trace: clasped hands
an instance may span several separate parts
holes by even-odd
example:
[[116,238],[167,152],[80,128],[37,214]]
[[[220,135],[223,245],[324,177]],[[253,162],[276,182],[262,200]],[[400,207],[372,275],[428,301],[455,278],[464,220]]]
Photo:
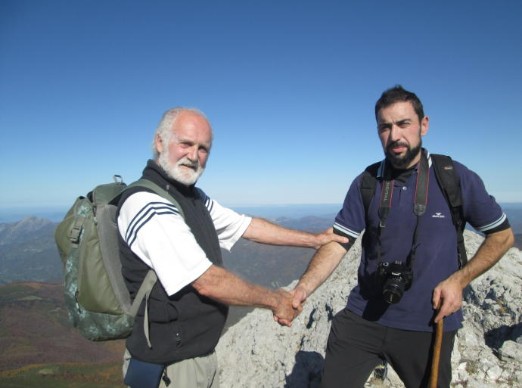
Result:
[[[308,296],[307,291],[299,284],[291,291],[287,291],[283,289],[277,290],[277,295],[279,299],[276,307],[272,309],[274,318],[274,320],[283,326],[291,326],[292,322],[301,312],[303,308],[302,306]],[[344,244],[349,242],[348,238],[334,233],[333,228],[330,228],[325,231],[316,235],[316,244],[315,248],[320,248],[332,242],[336,242],[340,244]]]
[[282,326],[286,326],[290,327],[292,325],[292,321],[302,312],[303,308],[302,306],[305,301],[307,296],[305,291],[298,286],[293,291],[287,291],[283,289],[276,290],[279,298],[279,304],[272,310],[273,314],[274,320]]

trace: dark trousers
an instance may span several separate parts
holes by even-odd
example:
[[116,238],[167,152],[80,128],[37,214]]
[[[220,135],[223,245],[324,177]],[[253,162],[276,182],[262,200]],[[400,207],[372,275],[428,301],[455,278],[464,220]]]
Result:
[[[431,371],[432,353],[434,334],[430,332],[418,332],[389,328],[366,320],[345,309],[335,315],[328,340],[321,388],[348,387],[363,387],[374,368],[386,360],[397,373],[407,388],[419,388],[428,386]],[[451,378],[451,357],[456,331],[444,332],[441,350],[439,367],[438,388],[446,388],[450,386]]]

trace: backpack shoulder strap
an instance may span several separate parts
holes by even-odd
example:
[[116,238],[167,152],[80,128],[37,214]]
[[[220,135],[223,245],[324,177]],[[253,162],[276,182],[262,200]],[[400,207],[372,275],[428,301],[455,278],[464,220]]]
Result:
[[456,229],[457,235],[459,262],[460,268],[467,263],[467,256],[464,244],[463,232],[465,227],[465,222],[463,216],[462,197],[459,177],[454,168],[453,160],[449,156],[437,154],[430,154],[438,184],[441,188],[450,208],[453,223]]
[[144,279],[130,308],[129,314],[133,317],[135,317],[141,304],[142,300],[145,300],[144,320],[143,327],[145,337],[149,348],[153,348],[150,339],[149,323],[148,306],[149,297],[151,292],[153,288],[157,282],[157,276],[154,270],[150,269]]
[[[136,315],[143,299],[144,299],[146,303],[144,321],[144,334],[149,348],[153,348],[150,342],[148,308],[148,302],[150,294],[157,281],[157,276],[154,270],[150,269],[147,274],[142,283],[131,306],[130,313],[134,316]],[[141,178],[126,187],[126,190],[135,187],[141,187],[149,189],[175,205],[182,217],[184,218],[183,210],[176,199],[164,189],[155,183],[145,178]]]
[[149,180],[144,178],[140,178],[140,179],[127,186],[126,190],[133,187],[143,187],[148,189],[159,195],[165,199],[173,203],[176,207],[184,219],[184,215],[183,210],[178,202],[172,195],[168,193],[168,191],[164,189],[157,184]]
[[462,201],[460,189],[460,180],[454,168],[453,161],[449,156],[437,154],[431,154],[431,157],[437,179],[451,207],[455,207],[462,206]]
[[370,203],[374,195],[377,182],[377,172],[381,162],[377,162],[367,167],[363,173],[360,189],[364,207],[365,212],[365,216],[367,216]]

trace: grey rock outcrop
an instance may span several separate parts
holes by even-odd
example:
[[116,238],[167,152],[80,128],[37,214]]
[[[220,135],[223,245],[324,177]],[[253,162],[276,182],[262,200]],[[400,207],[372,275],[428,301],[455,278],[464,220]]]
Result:
[[[298,388],[318,386],[324,361],[324,351],[332,317],[345,306],[347,295],[356,282],[356,276],[360,253],[360,244],[356,244],[343,260],[333,275],[308,300],[301,315],[295,320],[291,328],[281,327],[275,323],[269,311],[258,309],[250,313],[226,332],[221,339],[217,348],[220,367],[219,376],[223,388],[250,387],[277,387]],[[522,360],[522,265],[520,249],[512,248],[496,266],[473,282],[465,291],[464,310],[465,321],[463,329],[459,331],[452,356],[453,376],[452,387],[522,387],[522,373],[520,360]],[[399,387],[404,386],[393,370],[389,366],[385,374],[384,368],[377,368],[366,386]],[[482,237],[472,232],[466,231],[465,236],[467,250],[470,258],[482,241]]]

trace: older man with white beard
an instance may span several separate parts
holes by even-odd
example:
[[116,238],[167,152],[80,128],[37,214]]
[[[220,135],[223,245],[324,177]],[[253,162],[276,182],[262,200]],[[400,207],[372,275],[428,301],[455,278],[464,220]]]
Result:
[[[217,387],[219,383],[216,375],[217,363],[214,350],[225,323],[229,305],[247,305],[270,309],[276,319],[290,322],[301,310],[292,307],[292,295],[283,290],[271,290],[245,281],[222,267],[221,247],[228,250],[242,237],[259,243],[317,248],[331,241],[346,242],[346,238],[335,235],[329,230],[319,234],[287,229],[259,218],[251,218],[223,207],[194,185],[205,169],[212,143],[212,129],[204,114],[195,109],[175,108],[165,113],[156,131],[153,144],[154,160],[149,160],[142,176],[165,190],[176,200],[176,204],[145,188],[136,187],[126,191],[120,202],[118,220],[123,275],[132,298],[134,298],[146,274],[151,268],[156,272],[159,282],[152,291],[146,307],[142,302],[132,334],[127,340],[126,359],[132,358],[129,370],[134,367],[133,374],[150,377],[153,386],[196,387]],[[143,329],[144,320],[148,321],[150,344]]]

